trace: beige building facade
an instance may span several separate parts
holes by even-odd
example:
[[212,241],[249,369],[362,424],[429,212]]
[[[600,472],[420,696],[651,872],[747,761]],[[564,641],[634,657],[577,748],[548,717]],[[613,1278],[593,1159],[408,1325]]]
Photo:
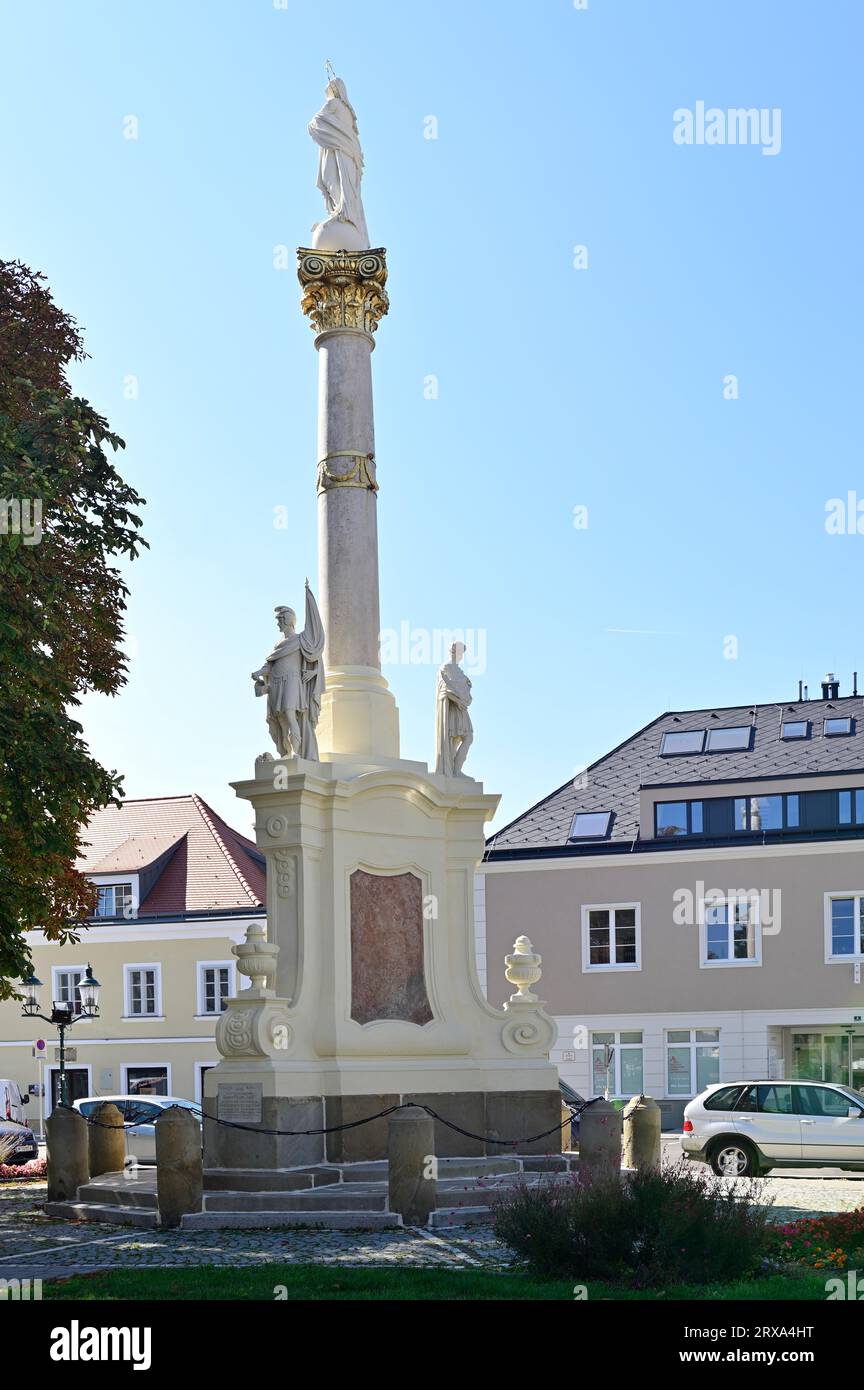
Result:
[[[34,972],[42,983],[41,1012],[48,1014],[52,1001],[78,1003],[77,988],[89,964],[101,987],[98,1019],[78,1018],[67,1031],[67,1072],[71,1097],[117,1094],[163,1094],[201,1101],[204,1073],[220,1059],[214,1041],[216,1023],[237,983],[233,945],[243,940],[248,925],[264,917],[264,865],[255,846],[219,819],[198,797],[188,796],[125,802],[121,809],[110,807],[97,814],[85,833],[88,845],[80,866],[98,886],[97,913],[74,945],[49,944],[38,931],[28,934]],[[20,1002],[0,1003],[0,1075],[16,1080],[23,1092],[31,1090],[30,1119],[37,1130],[59,1096],[59,1039],[55,1028],[41,1020],[22,1017]]]

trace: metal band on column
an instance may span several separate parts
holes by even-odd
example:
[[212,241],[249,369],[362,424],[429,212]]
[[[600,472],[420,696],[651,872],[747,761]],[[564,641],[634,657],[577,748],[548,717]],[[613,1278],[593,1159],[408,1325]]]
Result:
[[[351,450],[338,450],[330,453],[318,462],[317,489],[319,493],[338,487],[354,487],[367,489],[376,494],[379,489],[376,478],[374,455]],[[344,458],[354,460],[353,467],[349,467],[345,473],[332,470],[329,466],[331,460]]]

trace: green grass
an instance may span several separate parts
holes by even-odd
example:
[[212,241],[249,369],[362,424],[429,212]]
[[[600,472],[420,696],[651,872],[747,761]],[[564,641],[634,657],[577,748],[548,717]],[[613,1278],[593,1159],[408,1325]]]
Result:
[[[117,1270],[44,1282],[43,1297],[49,1300],[273,1300],[276,1285],[286,1286],[288,1300],[435,1301],[541,1300],[574,1302],[574,1281],[543,1281],[524,1273],[445,1269],[375,1269],[269,1265],[246,1268],[205,1266],[186,1269]],[[825,1277],[804,1273],[747,1280],[723,1286],[675,1286],[663,1291],[636,1291],[604,1284],[588,1285],[588,1301],[656,1301],[687,1300],[788,1301],[825,1299]]]

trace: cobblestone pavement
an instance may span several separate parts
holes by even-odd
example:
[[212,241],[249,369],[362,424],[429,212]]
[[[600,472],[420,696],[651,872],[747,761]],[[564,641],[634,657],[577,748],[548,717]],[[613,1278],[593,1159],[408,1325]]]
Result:
[[[267,1264],[301,1264],[470,1268],[505,1268],[513,1257],[484,1226],[429,1232],[411,1229],[376,1232],[276,1230],[234,1230],[199,1232],[160,1231],[53,1220],[44,1217],[45,1183],[0,1184],[0,1277],[46,1277],[128,1266],[178,1267],[203,1265],[252,1266]],[[810,1215],[851,1210],[864,1203],[864,1175],[834,1174],[810,1170],[765,1179],[760,1187],[765,1201],[772,1201],[772,1217],[781,1222]]]
[[46,1219],[39,1208],[45,1200],[45,1183],[0,1185],[0,1277],[47,1277],[119,1267],[177,1267],[207,1265],[252,1266],[267,1264],[300,1264],[474,1268],[504,1268],[513,1257],[484,1227],[454,1228],[438,1233],[408,1229],[377,1232],[276,1230],[235,1230],[196,1232],[162,1231]]

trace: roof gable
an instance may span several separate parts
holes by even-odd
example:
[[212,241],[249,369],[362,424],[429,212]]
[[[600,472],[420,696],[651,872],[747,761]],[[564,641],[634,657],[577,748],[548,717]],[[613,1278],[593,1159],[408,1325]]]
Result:
[[263,857],[253,842],[226,824],[199,796],[193,795],[125,801],[118,807],[109,805],[95,814],[82,834],[83,852],[76,867],[88,874],[142,872],[164,859],[159,875],[147,875],[146,895],[139,905],[138,917],[262,907],[266,897],[266,875]]

